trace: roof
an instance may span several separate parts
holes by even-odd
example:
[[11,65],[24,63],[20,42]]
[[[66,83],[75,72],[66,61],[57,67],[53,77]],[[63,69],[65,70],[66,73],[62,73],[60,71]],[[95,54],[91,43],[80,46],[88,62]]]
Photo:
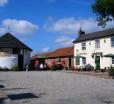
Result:
[[7,33],[5,34],[4,35],[0,37],[0,48],[16,48],[23,49],[27,49],[31,51],[33,50],[19,40],[10,33]]
[[73,56],[73,47],[70,47],[66,48],[61,48],[56,50],[47,57],[51,57],[49,58],[53,57],[51,58],[58,57],[66,57]]
[[32,57],[32,59],[41,58],[39,56],[44,56],[42,58],[55,58],[68,57],[73,57],[73,47],[69,47],[65,48],[60,48],[52,52],[44,53],[42,54],[38,54]]
[[53,53],[51,52],[46,52],[48,53],[37,54],[32,57],[32,59],[41,58],[46,58],[51,54]]
[[96,32],[85,34],[84,34],[80,36],[75,40],[74,39],[73,43],[77,43],[83,41],[92,40],[101,38],[106,37],[114,36],[114,28],[110,29],[109,29]]

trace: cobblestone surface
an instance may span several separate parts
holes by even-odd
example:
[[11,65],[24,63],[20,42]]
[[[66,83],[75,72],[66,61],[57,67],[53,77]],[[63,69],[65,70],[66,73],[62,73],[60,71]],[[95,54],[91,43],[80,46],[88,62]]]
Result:
[[114,80],[112,79],[106,79],[93,76],[91,76],[73,73],[69,73],[65,71],[58,71],[52,72],[53,71],[48,71],[46,72],[0,72],[0,104],[114,104]]

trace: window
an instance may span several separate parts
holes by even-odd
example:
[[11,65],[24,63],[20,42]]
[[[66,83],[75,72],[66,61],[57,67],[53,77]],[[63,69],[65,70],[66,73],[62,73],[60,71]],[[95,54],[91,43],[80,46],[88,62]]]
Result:
[[82,59],[82,64],[85,65],[86,63],[86,58],[84,56]]
[[82,50],[86,50],[86,43],[84,41],[82,44]]
[[114,64],[114,57],[112,57],[112,64]]
[[80,58],[76,58],[76,65],[80,65]]
[[98,39],[96,40],[95,41],[95,48],[100,48],[100,40]]
[[111,37],[111,47],[114,47],[114,37]]

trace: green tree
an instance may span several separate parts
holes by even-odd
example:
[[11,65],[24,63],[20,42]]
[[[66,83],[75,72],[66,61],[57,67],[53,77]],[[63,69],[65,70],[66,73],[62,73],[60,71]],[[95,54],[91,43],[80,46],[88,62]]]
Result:
[[105,27],[107,22],[114,20],[114,0],[96,0],[94,4],[92,5],[92,9],[95,14],[97,14],[97,19],[99,27],[100,26]]

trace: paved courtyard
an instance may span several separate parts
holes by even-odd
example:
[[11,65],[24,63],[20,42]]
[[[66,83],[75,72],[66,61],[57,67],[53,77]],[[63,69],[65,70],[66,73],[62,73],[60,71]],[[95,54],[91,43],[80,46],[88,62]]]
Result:
[[112,79],[106,79],[93,76],[76,74],[77,73],[70,73],[65,71],[61,71],[55,72],[48,71],[46,72],[0,72],[0,104],[114,104],[114,80]]

